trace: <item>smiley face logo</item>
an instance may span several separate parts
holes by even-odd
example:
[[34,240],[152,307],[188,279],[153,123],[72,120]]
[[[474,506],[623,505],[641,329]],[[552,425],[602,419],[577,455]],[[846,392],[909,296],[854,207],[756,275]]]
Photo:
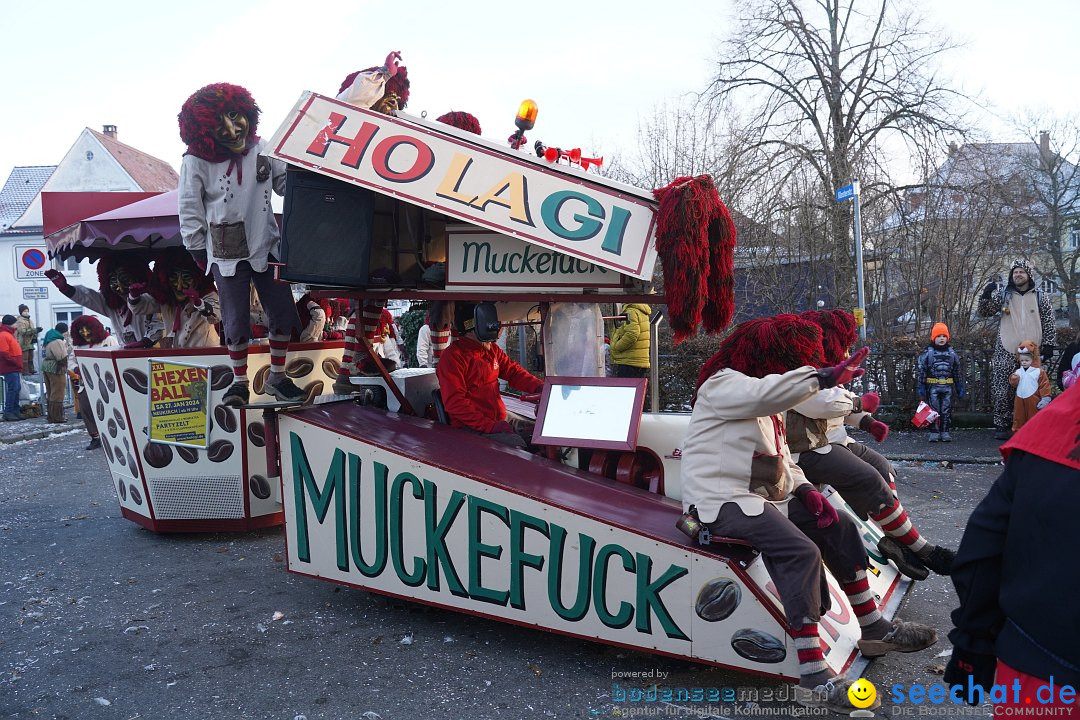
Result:
[[864,678],[860,678],[849,686],[848,691],[848,698],[850,702],[854,707],[862,709],[868,708],[875,702],[876,696],[876,689],[874,685]]

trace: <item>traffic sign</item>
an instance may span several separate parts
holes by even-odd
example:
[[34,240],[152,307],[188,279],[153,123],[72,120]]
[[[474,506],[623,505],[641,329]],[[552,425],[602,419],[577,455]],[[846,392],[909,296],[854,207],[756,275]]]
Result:
[[22,287],[22,296],[24,300],[47,300],[49,297],[49,287],[43,287],[31,286],[31,287]]
[[13,248],[15,257],[15,280],[22,281],[45,280],[45,272],[48,267],[48,258],[45,245],[15,244]]
[[842,202],[852,198],[855,194],[855,188],[853,183],[836,190],[835,192],[836,202]]

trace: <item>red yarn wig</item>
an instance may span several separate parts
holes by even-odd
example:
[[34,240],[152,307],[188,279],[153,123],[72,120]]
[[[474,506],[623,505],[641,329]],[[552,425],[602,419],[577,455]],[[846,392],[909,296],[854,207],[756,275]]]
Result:
[[481,127],[477,118],[469,113],[460,111],[451,111],[437,118],[437,121],[450,125],[458,129],[480,135],[482,134]]
[[[74,346],[83,347],[89,344],[97,344],[103,342],[107,336],[106,330],[98,318],[90,315],[81,315],[73,320],[71,327],[71,339]],[[84,327],[90,328],[90,338],[89,343],[83,339],[80,330]]]
[[240,112],[247,117],[249,125],[247,149],[258,143],[257,129],[260,110],[249,92],[241,86],[224,83],[218,83],[205,86],[196,91],[184,103],[178,117],[181,139],[187,146],[186,153],[211,162],[219,162],[228,158],[231,154],[217,142],[215,135],[220,123],[221,115],[227,111]]
[[740,323],[721,344],[717,352],[703,365],[696,382],[695,391],[711,376],[722,369],[729,368],[752,377],[761,378],[773,374],[781,374],[806,365],[817,367],[822,364],[822,330],[814,323],[795,315],[784,314],[769,318],[757,318]]
[[652,191],[658,201],[656,246],[662,265],[670,320],[676,344],[695,333],[700,323],[709,332],[721,332],[730,322],[734,312],[734,249],[736,242],[736,230],[729,211],[720,199],[711,177],[704,175],[696,177],[679,177],[666,187]]
[[804,312],[800,316],[815,323],[822,329],[824,354],[823,358],[825,365],[836,365],[843,361],[858,337],[857,323],[853,315],[846,311],[839,309],[813,310]]

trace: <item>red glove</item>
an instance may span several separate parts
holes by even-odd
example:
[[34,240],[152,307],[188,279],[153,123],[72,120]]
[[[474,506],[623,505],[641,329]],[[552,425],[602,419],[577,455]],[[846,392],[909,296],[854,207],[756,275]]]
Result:
[[401,59],[401,55],[400,51],[392,51],[387,56],[384,62],[384,66],[387,68],[387,78],[393,77],[398,73],[398,64]]
[[867,432],[879,443],[885,440],[889,433],[889,428],[886,424],[871,417],[867,416],[860,421],[859,427]]
[[812,515],[817,518],[817,525],[818,529],[828,527],[839,520],[837,512],[821,493],[809,485],[800,485],[794,493]]
[[534,393],[532,394],[525,394],[520,396],[520,399],[525,402],[535,403],[539,403],[541,397],[541,393]]
[[146,284],[137,282],[131,284],[129,287],[129,291],[128,295],[131,300],[138,300],[139,297],[146,292]]
[[861,395],[861,411],[871,413],[875,412],[880,405],[880,394],[873,392],[868,392]]
[[191,305],[197,306],[201,304],[201,298],[198,292],[193,289],[189,288],[182,291],[184,296],[193,304]]
[[43,273],[57,288],[61,292],[68,297],[72,297],[74,293],[74,289],[69,285],[63,273],[54,269],[49,269]]
[[865,371],[858,367],[869,354],[869,348],[863,347],[845,361],[835,366],[821,369],[816,372],[821,388],[829,388],[844,384],[863,375]]
[[512,433],[515,432],[511,424],[505,420],[495,422],[488,434]]

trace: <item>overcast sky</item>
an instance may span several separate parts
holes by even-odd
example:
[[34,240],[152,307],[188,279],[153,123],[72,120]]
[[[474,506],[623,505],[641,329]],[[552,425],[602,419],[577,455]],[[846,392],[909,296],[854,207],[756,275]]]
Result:
[[[84,126],[118,125],[120,140],[178,166],[183,151],[175,117],[186,96],[208,82],[231,82],[247,87],[264,110],[259,133],[269,138],[304,89],[333,95],[346,73],[382,62],[388,50],[401,50],[413,85],[408,112],[435,117],[450,109],[470,111],[480,119],[485,137],[502,140],[513,131],[513,118],[520,99],[533,97],[541,110],[530,140],[593,151],[631,148],[640,117],[648,117],[659,104],[705,86],[717,42],[732,25],[730,0],[697,2],[577,1],[448,3],[424,0],[311,2],[272,0],[232,3],[204,0],[158,3],[130,0],[80,2],[4,2],[1,51],[6,99],[0,119],[0,177],[5,178],[13,166],[58,164]],[[1080,26],[1080,4],[1065,0],[943,0],[922,5],[925,15],[971,45],[942,69],[970,90],[979,90],[1005,114],[1023,106],[1044,105],[1059,113],[1076,113],[1080,106],[1074,78],[1080,63],[1080,46],[1073,37]],[[999,125],[992,140],[1023,139]]]

